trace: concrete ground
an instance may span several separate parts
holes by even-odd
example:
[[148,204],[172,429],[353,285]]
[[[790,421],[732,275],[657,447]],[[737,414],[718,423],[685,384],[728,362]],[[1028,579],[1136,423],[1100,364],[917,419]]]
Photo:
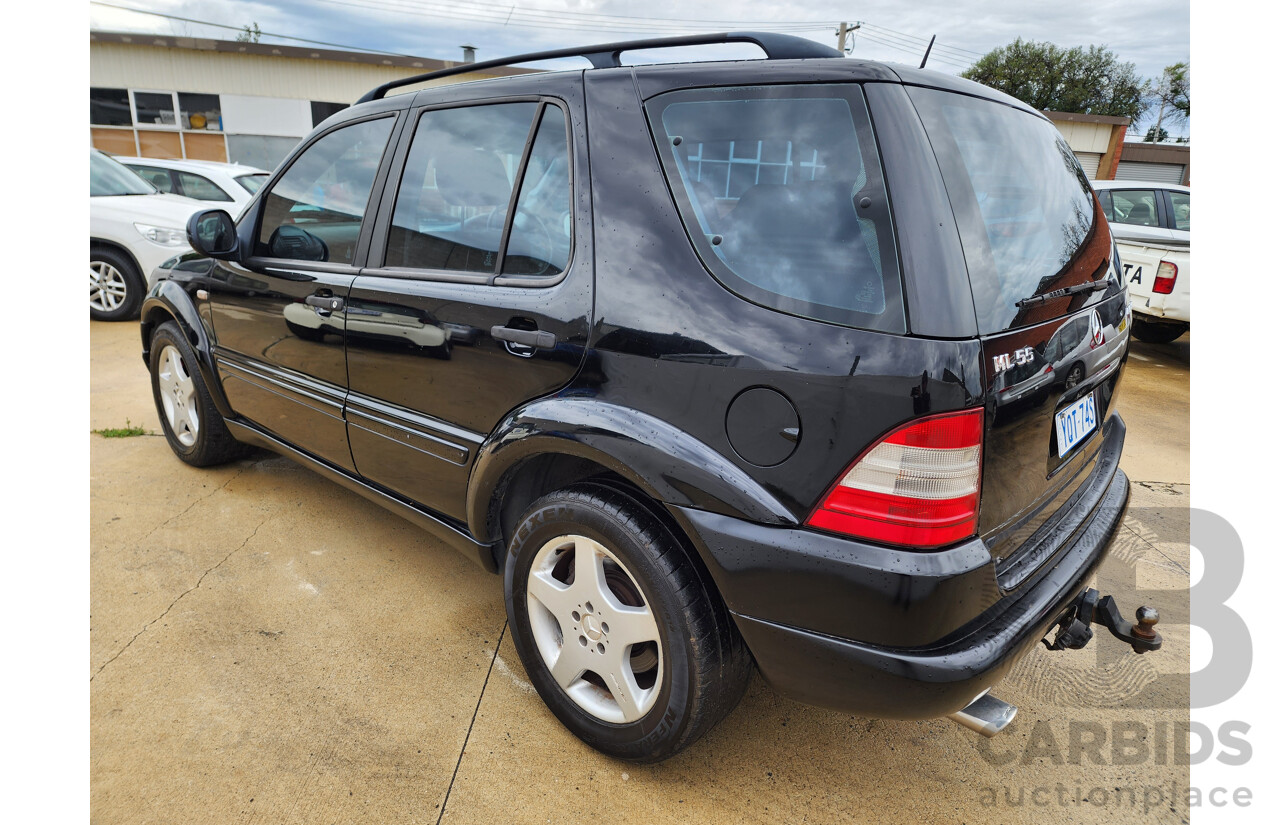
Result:
[[1188,702],[1189,336],[1168,347],[1135,344],[1119,406],[1130,427],[1123,465],[1134,483],[1130,513],[1097,585],[1131,611],[1141,600],[1161,607],[1165,650],[1139,658],[1106,636],[1079,653],[1032,652],[994,692],[1021,708],[1015,726],[989,742],[944,720],[905,722],[855,718],[784,701],[756,677],[740,706],[711,734],[664,765],[636,766],[605,758],[566,733],[532,690],[506,633],[500,583],[408,523],[283,458],[260,453],[223,468],[197,471],[173,458],[159,430],[135,323],[91,324],[91,430],[143,425],[150,434],[128,439],[86,434],[91,455],[91,818],[98,823],[525,823],[602,821],[683,822],[1187,822],[1188,768],[1177,759]]

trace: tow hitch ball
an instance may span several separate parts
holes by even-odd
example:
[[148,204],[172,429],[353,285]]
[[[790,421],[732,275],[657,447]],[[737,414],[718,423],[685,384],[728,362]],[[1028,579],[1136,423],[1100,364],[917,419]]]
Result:
[[1092,623],[1097,623],[1108,629],[1113,636],[1131,645],[1134,651],[1139,654],[1160,649],[1163,637],[1154,629],[1160,618],[1157,610],[1147,606],[1138,607],[1135,624],[1122,620],[1119,608],[1111,595],[1100,597],[1098,590],[1090,588],[1083,592],[1058,622],[1058,631],[1052,643],[1046,638],[1041,640],[1049,650],[1078,649],[1084,648],[1093,637]]

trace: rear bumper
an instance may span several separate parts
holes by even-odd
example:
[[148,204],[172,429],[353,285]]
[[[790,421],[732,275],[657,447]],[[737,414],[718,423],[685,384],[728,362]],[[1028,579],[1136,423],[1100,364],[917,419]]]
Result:
[[1048,630],[1086,586],[1105,557],[1127,506],[1129,483],[1117,465],[1125,428],[1117,416],[1108,422],[1106,440],[1089,482],[1097,495],[1083,496],[1076,506],[1090,506],[1068,538],[1013,590],[1000,589],[993,560],[980,538],[939,553],[905,553],[805,531],[764,527],[700,511],[682,510],[678,514],[699,540],[704,556],[765,679],[778,692],[797,701],[866,716],[910,719],[939,717],[961,709],[999,680]]

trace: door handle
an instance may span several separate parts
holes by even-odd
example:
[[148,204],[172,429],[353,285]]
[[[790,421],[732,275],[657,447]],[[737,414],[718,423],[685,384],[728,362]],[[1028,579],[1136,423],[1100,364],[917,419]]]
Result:
[[305,297],[305,303],[322,311],[330,312],[341,311],[345,305],[344,298],[333,296],[323,296],[316,294]]
[[557,337],[549,331],[517,329],[499,325],[491,327],[491,335],[494,339],[541,349],[554,349],[557,343]]

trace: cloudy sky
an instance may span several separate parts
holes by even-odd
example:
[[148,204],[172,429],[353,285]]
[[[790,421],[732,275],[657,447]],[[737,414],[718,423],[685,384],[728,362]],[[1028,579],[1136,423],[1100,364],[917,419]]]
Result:
[[[928,68],[957,74],[984,52],[1020,37],[1065,46],[1104,44],[1145,77],[1156,77],[1164,66],[1190,58],[1190,0],[1075,0],[1069,3],[1028,0],[917,0],[911,3],[868,0],[856,3],[721,0],[694,2],[675,0],[514,0],[510,2],[447,0],[104,0],[89,4],[92,29],[154,32],[233,39],[234,31],[191,21],[238,27],[255,21],[263,32],[262,42],[299,43],[271,35],[284,35],[359,49],[458,60],[461,43],[475,44],[480,60],[521,52],[640,37],[738,29],[784,31],[835,46],[838,22],[862,23],[853,36],[853,54],[864,58],[918,64],[930,35],[938,35]],[[189,19],[185,21],[135,13],[117,7],[131,7]]]

